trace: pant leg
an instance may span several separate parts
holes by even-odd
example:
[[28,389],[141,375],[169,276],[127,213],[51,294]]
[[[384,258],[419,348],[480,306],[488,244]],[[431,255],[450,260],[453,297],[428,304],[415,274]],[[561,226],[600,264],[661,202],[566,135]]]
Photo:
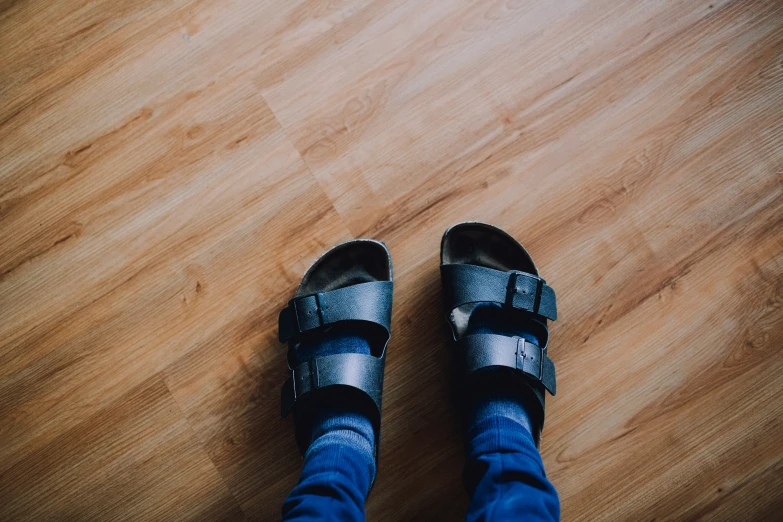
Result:
[[469,431],[467,441],[467,457],[465,471],[465,483],[471,500],[466,518],[466,522],[519,520],[528,521],[557,521],[560,516],[559,498],[555,489],[546,477],[541,458],[530,433],[519,424],[507,417],[498,416],[482,420]]
[[[345,426],[327,431],[313,441],[305,454],[303,466],[299,482],[284,502],[282,511],[283,521],[365,521],[364,504],[375,469],[373,450],[365,435],[354,430],[348,421]],[[344,422],[347,417],[342,417],[338,419]]]

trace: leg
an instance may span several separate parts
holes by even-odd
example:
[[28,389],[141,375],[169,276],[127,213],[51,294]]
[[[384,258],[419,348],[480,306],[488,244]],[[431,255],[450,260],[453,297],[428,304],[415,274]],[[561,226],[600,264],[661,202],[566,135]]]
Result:
[[470,522],[518,520],[551,521],[560,518],[560,503],[555,489],[546,477],[537,446],[544,422],[545,392],[555,393],[554,365],[546,353],[549,338],[548,321],[557,318],[554,290],[541,278],[527,251],[514,239],[500,229],[480,223],[463,223],[446,230],[441,245],[441,272],[447,316],[456,343],[454,349],[461,375],[460,385],[461,409],[464,415],[466,440],[465,485],[471,500],[466,519]]
[[[313,421],[311,441],[304,455],[303,467],[299,482],[284,502],[282,510],[283,520],[290,521],[332,520],[339,521],[363,521],[365,499],[376,471],[374,456],[375,433],[371,420],[363,409],[342,394],[338,400],[330,398],[316,410]],[[303,343],[299,350],[299,356],[305,359],[339,353],[369,353],[369,345],[364,336],[341,333],[337,331],[318,339]]]
[[[467,414],[465,484],[471,499],[466,518],[467,522],[516,520],[537,521],[559,521],[560,509],[557,492],[546,476],[542,461],[532,437],[535,402],[518,383],[515,374],[503,369],[492,369],[474,377],[466,396]],[[538,337],[531,333],[532,328],[523,321],[515,321],[512,326],[508,320],[497,321],[497,315],[482,314],[480,309],[474,316],[470,329],[471,333],[498,333],[508,335],[517,334],[535,343],[539,342]]]
[[447,316],[455,342],[454,350],[461,376],[459,387],[461,410],[464,415],[467,451],[464,478],[471,501],[467,515],[467,521],[522,520],[546,521],[559,520],[559,499],[553,486],[547,479],[537,447],[544,420],[545,392],[555,395],[556,389],[554,364],[548,356],[548,321],[557,319],[555,292],[539,275],[531,257],[520,243],[501,229],[483,223],[465,222],[449,228],[444,234],[441,246],[441,272]]
[[296,441],[304,457],[301,479],[282,505],[282,518],[287,521],[333,520],[356,521],[364,520],[364,504],[375,477],[380,425],[381,398],[386,345],[390,335],[392,288],[392,269],[390,255],[385,245],[375,240],[358,239],[337,245],[322,256],[307,270],[294,298],[280,313],[278,327],[280,341],[288,343],[288,364],[291,374],[281,390],[281,410],[284,417],[293,412]]

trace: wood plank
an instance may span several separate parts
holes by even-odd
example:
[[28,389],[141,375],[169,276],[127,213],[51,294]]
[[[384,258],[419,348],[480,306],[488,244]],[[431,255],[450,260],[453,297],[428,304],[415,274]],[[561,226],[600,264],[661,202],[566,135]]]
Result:
[[106,402],[98,413],[46,445],[41,446],[3,473],[0,485],[0,518],[7,520],[122,520],[126,519],[239,520],[246,519],[198,442],[162,381],[154,376],[111,403]]
[[0,3],[0,519],[274,520],[301,466],[290,421],[279,420],[279,387],[286,375],[284,348],[276,340],[276,316],[309,264],[334,243],[355,236],[374,236],[389,244],[395,263],[395,305],[386,379],[380,476],[366,507],[371,520],[460,520],[468,502],[461,485],[462,439],[453,407],[450,347],[441,312],[438,247],[443,228],[467,218],[493,222],[522,240],[558,294],[561,319],[552,328],[551,354],[558,368],[558,396],[549,400],[541,456],[560,493],[564,520],[770,520],[781,511],[783,352],[783,119],[783,15],[775,0],[617,3],[604,0],[432,2],[353,0],[242,1],[32,2]]

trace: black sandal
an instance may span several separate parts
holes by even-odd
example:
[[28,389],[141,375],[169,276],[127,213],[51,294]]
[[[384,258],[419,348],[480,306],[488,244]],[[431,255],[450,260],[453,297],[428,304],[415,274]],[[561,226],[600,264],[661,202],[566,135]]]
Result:
[[[291,375],[283,385],[281,393],[281,412],[283,417],[294,411],[296,439],[303,455],[310,443],[310,431],[313,409],[325,401],[361,401],[365,410],[370,414],[375,433],[375,452],[376,468],[379,451],[381,402],[387,342],[390,336],[393,284],[391,256],[385,244],[371,239],[356,239],[335,246],[320,257],[306,272],[295,296],[279,314],[279,340],[289,343],[287,360]],[[359,321],[370,342],[371,354],[346,353],[317,357],[297,363],[296,353],[302,339],[320,335],[333,328],[344,327],[348,330],[357,326]]]
[[[539,275],[530,256],[520,243],[501,229],[484,223],[464,222],[447,229],[443,236],[441,246],[441,272],[443,296],[448,322],[457,345],[458,365],[466,383],[487,368],[503,368],[515,375],[533,392],[535,400],[527,401],[533,405],[533,436],[537,446],[544,420],[545,390],[554,395],[556,391],[555,367],[547,354],[548,334],[547,321],[557,319],[555,292]],[[492,303],[515,318],[521,318],[537,329],[542,348],[522,338],[491,334],[466,334],[471,316],[478,304]]]

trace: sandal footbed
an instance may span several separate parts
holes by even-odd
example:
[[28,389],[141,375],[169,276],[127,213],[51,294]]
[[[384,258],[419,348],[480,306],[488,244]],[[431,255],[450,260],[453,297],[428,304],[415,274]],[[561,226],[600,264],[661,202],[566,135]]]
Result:
[[318,292],[326,292],[360,283],[392,280],[392,271],[391,258],[387,248],[382,242],[366,239],[356,239],[338,245],[326,252],[307,270],[297,291],[297,297]]

